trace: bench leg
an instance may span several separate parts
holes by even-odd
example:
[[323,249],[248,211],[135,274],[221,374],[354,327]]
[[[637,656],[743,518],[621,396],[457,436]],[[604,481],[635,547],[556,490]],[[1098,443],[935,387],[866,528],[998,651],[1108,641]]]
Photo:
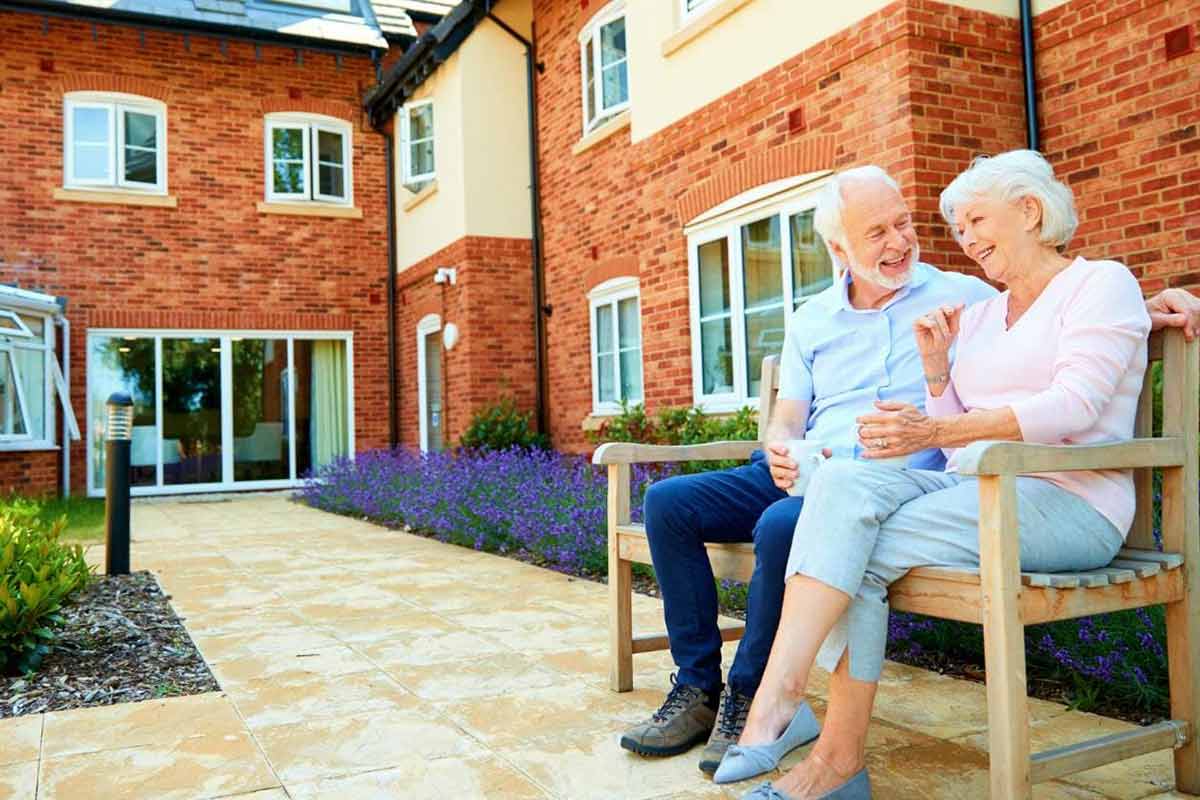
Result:
[[609,577],[610,611],[609,617],[610,627],[610,686],[613,691],[620,692],[632,691],[633,685],[632,642],[632,565],[630,561],[615,560],[610,562]]
[[[1200,611],[1195,595],[1190,595],[1166,607],[1166,623],[1171,713],[1172,718],[1190,722],[1190,738],[1186,745],[1174,751],[1174,773],[1177,792],[1200,796],[1200,709]],[[1185,564],[1181,569],[1188,569],[1191,565]]]
[[1019,800],[1032,797],[1029,723],[1023,625],[1019,613],[1020,578],[1017,533],[1015,481],[1012,475],[980,478],[980,502],[981,588],[983,595],[989,758],[990,800]]

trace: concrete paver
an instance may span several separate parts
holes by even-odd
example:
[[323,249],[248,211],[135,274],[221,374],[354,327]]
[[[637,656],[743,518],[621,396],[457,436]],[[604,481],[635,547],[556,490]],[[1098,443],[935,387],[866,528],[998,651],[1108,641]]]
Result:
[[[0,798],[155,798],[267,800],[496,798],[503,800],[703,800],[740,797],[753,783],[716,787],[695,768],[699,750],[673,759],[642,759],[618,748],[619,731],[655,710],[669,686],[670,654],[653,652],[635,657],[635,691],[618,695],[607,689],[607,587],[524,564],[308,509],[279,494],[232,499],[137,502],[134,507],[133,567],[154,570],[223,689],[211,694],[0,720]],[[877,798],[986,798],[986,699],[983,686],[888,663],[878,696],[867,752]],[[1183,798],[1171,789],[1170,754],[1159,753],[1040,785],[1033,795],[1040,800],[1127,800]],[[1131,726],[1031,699],[1034,748],[1054,746]],[[662,630],[661,602],[639,595],[633,599],[636,630]],[[818,717],[823,715],[828,675],[815,669],[809,688]],[[807,748],[786,758],[784,770],[806,756]],[[737,645],[728,642],[723,651],[728,665]]]

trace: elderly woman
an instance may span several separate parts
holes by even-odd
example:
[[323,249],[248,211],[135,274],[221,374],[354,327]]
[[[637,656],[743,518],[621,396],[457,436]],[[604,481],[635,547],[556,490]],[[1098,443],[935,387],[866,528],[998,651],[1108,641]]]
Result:
[[[1081,444],[1130,438],[1147,357],[1146,340],[1152,325],[1136,281],[1122,264],[1061,255],[1077,224],[1072,196],[1040,154],[1016,151],[977,161],[942,192],[941,211],[967,255],[1007,291],[973,306],[935,308],[914,325],[927,381],[926,414],[904,404],[877,404],[880,411],[859,418],[866,461],[830,459],[811,478],[792,547],[781,621],[761,684],[738,745],[729,749],[715,779],[749,776],[757,763],[767,769],[788,746],[789,720],[808,712],[802,698],[813,662],[832,671],[825,728],[809,756],[774,784],[763,784],[745,796],[762,800],[857,799],[871,796],[865,765],[865,739],[887,639],[887,585],[921,565],[978,567],[978,484],[956,474],[954,449],[982,439]],[[1132,477],[1122,470],[1047,474],[1017,479],[1021,567],[1030,571],[1086,570],[1107,565],[1121,547],[1135,510]],[[950,451],[946,472],[894,468],[869,461],[896,456],[938,446]]]

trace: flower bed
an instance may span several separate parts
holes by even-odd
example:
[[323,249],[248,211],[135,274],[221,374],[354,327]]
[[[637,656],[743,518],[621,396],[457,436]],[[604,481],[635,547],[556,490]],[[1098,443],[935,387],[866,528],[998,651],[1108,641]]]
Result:
[[[605,472],[581,457],[534,450],[421,454],[399,449],[360,453],[355,461],[340,460],[322,469],[302,490],[303,499],[316,508],[369,519],[393,527],[405,526],[447,542],[521,557],[566,573],[596,578],[607,573]],[[1140,721],[1158,718],[1168,713],[1164,615],[1159,607],[1026,628],[1028,670],[1031,688],[1038,696],[1061,699],[1082,710],[1097,710]],[[975,678],[982,678],[983,648],[981,627],[894,612],[889,631],[889,656],[896,660]],[[649,481],[674,473],[676,469],[633,467],[634,521],[640,516],[640,499]],[[722,580],[717,585],[724,610],[735,614],[744,609],[745,587]]]

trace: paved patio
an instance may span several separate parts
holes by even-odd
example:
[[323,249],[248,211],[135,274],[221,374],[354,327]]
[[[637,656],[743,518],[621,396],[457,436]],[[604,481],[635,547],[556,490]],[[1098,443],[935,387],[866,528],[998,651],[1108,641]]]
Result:
[[[134,506],[133,568],[154,570],[223,688],[223,692],[0,721],[0,797],[51,800],[233,797],[257,800],[292,798],[504,799],[737,798],[748,786],[716,788],[695,769],[699,752],[667,760],[644,760],[618,748],[618,731],[654,710],[668,686],[669,658],[663,653],[635,657],[637,691],[619,695],[606,690],[606,588],[519,563],[308,509],[277,495],[207,502],[141,502]],[[868,759],[878,798],[983,798],[987,796],[984,687],[892,663],[881,685]],[[1170,755],[1158,753],[1037,787],[1037,798],[1183,798],[1171,788]],[[1125,724],[1031,700],[1035,749],[1125,728]],[[661,630],[661,605],[651,598],[636,596],[634,628]]]

